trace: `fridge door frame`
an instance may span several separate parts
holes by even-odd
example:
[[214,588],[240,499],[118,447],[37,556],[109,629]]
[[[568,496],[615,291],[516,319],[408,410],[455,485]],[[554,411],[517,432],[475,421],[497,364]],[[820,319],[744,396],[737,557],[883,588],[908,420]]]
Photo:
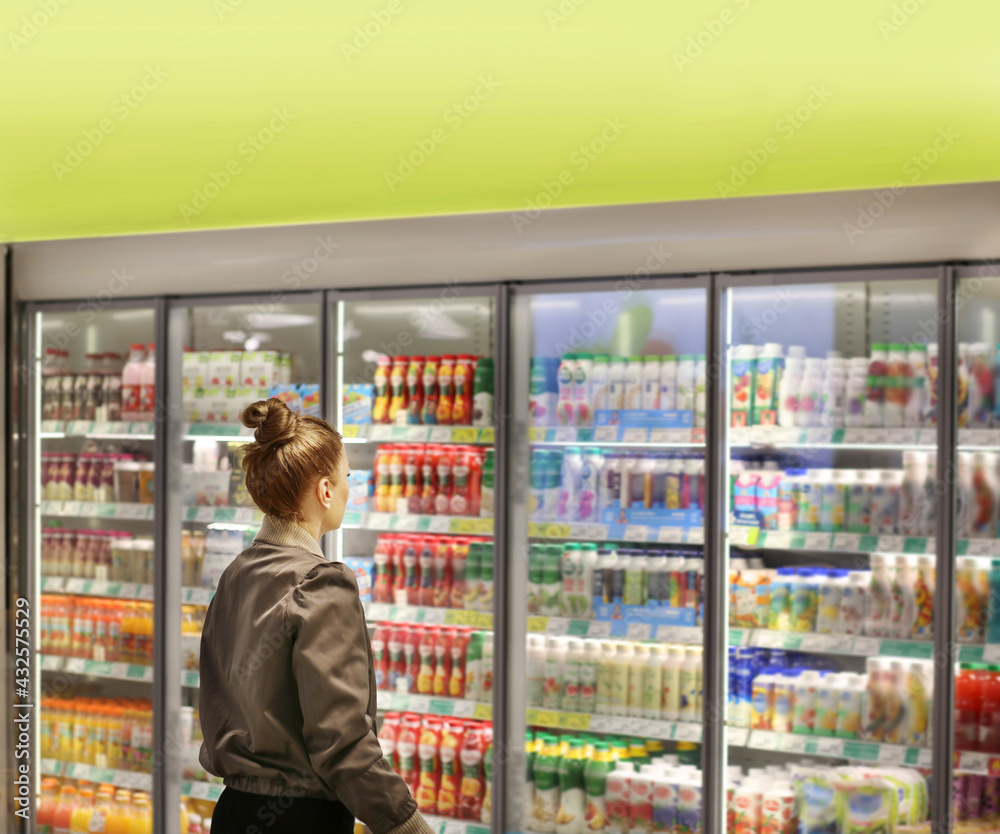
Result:
[[[492,810],[490,828],[492,834],[502,831],[503,800],[507,778],[508,745],[500,740],[507,738],[504,705],[508,682],[506,601],[511,591],[504,554],[508,553],[507,523],[507,502],[496,500],[493,524],[494,550],[498,557],[494,574],[494,603],[493,616],[494,650],[492,720],[493,734]],[[509,337],[508,318],[510,285],[503,283],[461,283],[452,280],[447,285],[457,298],[483,297],[492,299],[494,312],[493,331],[494,385],[494,494],[499,497],[506,493],[508,473],[501,463],[507,453],[510,425],[508,406],[509,381],[508,364]],[[342,327],[339,302],[421,300],[440,297],[447,303],[440,284],[415,287],[329,290],[326,294],[329,320],[327,350],[329,373],[324,377],[331,393],[325,404],[326,420],[339,431],[340,375],[337,360],[340,354]]]
[[[715,354],[723,359],[716,411],[710,422],[715,424],[715,497],[719,526],[714,542],[713,561],[724,576],[728,562],[728,508],[729,418],[728,336],[731,304],[726,292],[737,288],[858,282],[934,280],[937,284],[937,314],[939,353],[938,414],[936,445],[937,473],[955,472],[956,328],[955,270],[946,264],[925,264],[845,267],[811,270],[778,270],[760,273],[728,272],[715,274],[718,337]],[[952,832],[951,795],[954,770],[953,737],[954,662],[936,662],[955,655],[953,612],[955,541],[953,477],[939,478],[937,504],[938,534],[935,539],[937,582],[934,616],[934,734],[932,751],[935,774],[931,796],[930,818],[932,830],[946,834]],[[715,637],[710,652],[707,646],[706,677],[721,680],[720,703],[726,703],[726,668],[728,661],[728,595],[714,587],[713,593],[722,595],[721,621],[727,623]],[[726,776],[720,765],[715,790],[706,793],[713,805],[707,817],[725,826]],[[718,722],[717,754],[720,764],[728,761],[724,719]]]
[[[506,474],[507,554],[527,554],[528,542],[527,488],[529,481],[527,470],[531,447],[528,429],[529,384],[532,329],[530,315],[530,301],[533,296],[579,292],[625,292],[689,289],[702,289],[705,294],[706,326],[704,351],[707,358],[713,356],[714,277],[709,273],[648,275],[638,271],[622,276],[510,284],[508,377],[510,412],[510,439],[502,468]],[[512,602],[524,603],[517,590],[528,587],[527,557],[521,558],[507,558],[505,581],[511,592],[504,601],[506,663],[508,670],[524,670],[526,666],[526,611],[511,611]],[[503,691],[505,785],[511,785],[523,775],[527,703],[522,688]],[[508,803],[514,800],[509,791],[501,795],[504,816],[495,834],[523,834],[528,824],[515,828],[508,825]],[[712,444],[712,419],[707,419],[705,442],[706,466],[705,496],[713,495],[707,456]],[[711,582],[711,568],[708,561],[709,518],[705,516],[705,587]],[[709,364],[706,407],[711,407],[710,391],[717,382]],[[710,789],[710,767],[703,770],[703,791]],[[708,634],[709,609],[706,605],[704,635]],[[703,706],[703,723],[707,719],[708,699],[706,695]],[[705,722],[703,739],[708,738],[710,726]],[[703,816],[703,831],[716,830],[706,827],[708,818]]]

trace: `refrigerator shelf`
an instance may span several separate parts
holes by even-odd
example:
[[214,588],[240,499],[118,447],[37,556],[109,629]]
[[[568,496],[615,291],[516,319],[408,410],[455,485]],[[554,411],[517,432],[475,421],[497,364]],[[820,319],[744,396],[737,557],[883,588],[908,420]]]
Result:
[[[933,749],[842,739],[838,738],[756,730],[751,730],[745,746],[751,749],[838,758],[889,765],[931,768],[933,756]],[[729,732],[736,732],[740,728],[731,728]]]
[[100,439],[117,439],[124,438],[153,440],[155,435],[155,423],[143,421],[135,422],[100,422],[75,420],[77,421],[41,421],[40,435],[48,438],[71,437],[86,437]]
[[97,767],[78,763],[70,763],[53,759],[41,759],[40,770],[43,775],[82,780],[100,784],[105,783],[124,788],[151,792],[153,783],[151,774],[146,773]]
[[228,523],[260,526],[264,518],[263,512],[253,507],[186,507],[184,513],[184,520],[188,522],[209,523]]
[[154,504],[129,503],[42,500],[39,504],[39,512],[42,516],[59,517],[96,518],[111,518],[121,520],[152,521],[154,513]]
[[342,529],[361,529],[373,531],[416,532],[462,535],[493,535],[494,523],[492,518],[437,515],[399,514],[357,511],[349,511],[345,514]]
[[447,818],[434,815],[423,815],[426,822],[438,834],[490,834],[491,828],[487,825],[479,824],[462,820]]
[[237,423],[183,423],[182,429],[185,440],[196,440],[203,439],[216,440],[224,442],[249,442],[253,440],[254,430]]
[[[934,648],[933,641],[901,640],[897,639],[837,634],[821,634],[809,632],[795,633],[764,629],[742,628],[729,628],[729,645],[781,649],[822,654],[850,655],[863,657],[874,656],[927,660],[932,659]],[[958,662],[967,663],[984,662],[984,645],[962,645]]]
[[70,674],[78,674],[109,679],[126,680],[148,683],[153,683],[153,667],[144,665],[88,660],[82,658],[68,657],[53,655],[38,655],[42,672],[60,672]]
[[554,729],[584,731],[658,739],[668,741],[679,741],[700,742],[702,737],[702,724],[690,722],[673,722],[647,718],[555,711],[542,708],[528,708],[526,712],[526,724]]
[[704,544],[704,532],[702,527],[661,527],[640,525],[543,522],[528,522],[528,539],[567,539],[589,541],[639,542],[669,544]]
[[345,425],[340,428],[344,440],[350,442],[417,442],[441,444],[465,444],[494,445],[495,431],[493,427],[406,425],[401,426],[367,424],[369,425]]
[[41,591],[48,593],[64,593],[77,595],[105,597],[123,599],[153,600],[154,589],[152,585],[104,580],[69,577],[42,576],[41,581]]
[[493,629],[493,613],[459,609],[454,609],[367,602],[365,608],[367,617],[371,620],[376,620],[437,625],[461,625],[484,629]]
[[393,692],[379,689],[377,693],[378,710],[406,711],[424,714],[470,718],[491,722],[493,713],[492,703],[432,696]]
[[701,645],[703,639],[701,627],[690,626],[654,625],[648,623],[629,623],[623,620],[581,620],[558,617],[529,616],[527,620],[527,631],[531,633],[541,633],[550,636],[563,636],[601,638],[626,637],[635,640],[654,640],[663,642]]
[[206,606],[210,603],[214,596],[215,591],[211,589],[196,587],[182,587],[182,603],[195,605]]
[[666,446],[685,448],[703,447],[705,442],[705,428],[683,428],[677,429],[610,426],[589,427],[529,427],[529,440],[532,445],[569,445],[585,443],[604,444],[633,447],[644,446],[659,448]]
[[[768,549],[817,551],[826,552],[936,555],[936,543],[934,537],[920,537],[850,533],[808,532],[767,530],[745,525],[733,525],[729,530],[730,544],[738,547]],[[1000,539],[975,538],[957,540],[957,556],[1000,557]]]
[[181,796],[217,802],[225,788],[225,784],[219,784],[200,781],[181,781]]
[[[802,448],[847,448],[863,450],[933,449],[937,439],[937,429],[933,427],[917,428],[792,428],[773,426],[754,426],[730,429],[729,443],[731,447]],[[996,441],[1000,444],[1000,430],[996,434]]]

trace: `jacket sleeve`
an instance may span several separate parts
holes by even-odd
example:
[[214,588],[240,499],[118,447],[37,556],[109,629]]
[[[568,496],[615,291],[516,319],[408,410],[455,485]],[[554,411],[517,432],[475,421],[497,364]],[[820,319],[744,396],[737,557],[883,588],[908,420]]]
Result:
[[340,563],[317,564],[292,591],[285,614],[295,630],[291,663],[303,718],[303,738],[314,771],[331,792],[375,834],[431,834],[432,830],[420,814],[405,784],[384,757],[372,722],[367,713],[370,696],[370,656],[364,613],[353,572]]

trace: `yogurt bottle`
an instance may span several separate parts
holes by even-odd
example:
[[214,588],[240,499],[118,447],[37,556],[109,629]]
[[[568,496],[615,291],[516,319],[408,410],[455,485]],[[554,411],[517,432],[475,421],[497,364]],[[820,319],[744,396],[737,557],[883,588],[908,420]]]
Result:
[[892,637],[905,640],[912,639],[915,616],[915,588],[908,557],[904,555],[898,555],[895,559],[895,569],[891,582],[891,606],[889,632]]
[[883,424],[887,427],[900,427],[904,425],[905,413],[908,397],[910,392],[909,381],[910,368],[908,364],[906,346],[901,343],[892,343],[887,354],[887,368],[885,398],[883,412]]
[[870,582],[869,571],[849,571],[846,583],[841,590],[840,611],[838,621],[838,625],[840,633],[851,635],[860,635],[865,634],[866,624],[867,599]]
[[870,510],[871,516],[871,533],[878,535],[899,534],[899,495],[903,474],[896,470],[879,470],[877,482],[872,485]]
[[813,427],[819,425],[819,417],[824,384],[823,373],[823,363],[821,359],[810,358],[805,360],[800,392],[799,407],[796,419],[796,425],[802,427]]
[[577,354],[576,364],[573,377],[573,397],[574,419],[572,425],[579,426],[589,426],[593,424],[592,399],[593,354],[585,352]]
[[660,387],[661,371],[660,360],[658,356],[645,356],[642,362],[642,410],[657,410],[661,408],[660,401]]
[[792,356],[790,347],[790,355],[785,361],[785,366],[779,381],[778,392],[777,424],[782,427],[795,427],[798,423],[798,416],[805,366],[805,360],[797,356]]
[[629,410],[638,410],[642,408],[643,396],[643,367],[642,356],[629,356],[627,366],[625,370],[625,402],[624,409]]
[[677,389],[676,406],[678,410],[695,411],[696,381],[696,357],[691,354],[681,354],[677,366]]
[[604,462],[604,458],[599,448],[593,447],[584,448],[581,475],[581,487],[576,515],[576,520],[583,522],[599,520],[599,513],[598,504],[601,478]]
[[659,409],[664,410],[675,410],[677,406],[677,357],[673,355],[660,356]]
[[694,427],[705,427],[707,423],[707,363],[705,355],[698,355],[695,366]]
[[[745,427],[750,425],[754,391],[754,378],[756,355],[756,348],[752,345],[734,345],[731,350],[731,357],[730,368],[732,378],[730,395],[731,423],[732,427]],[[797,394],[796,392],[795,406],[797,411]]]
[[871,487],[872,483],[871,470],[841,470],[844,474],[846,485],[846,502],[845,525],[848,532],[857,533],[869,533],[871,528],[870,504],[871,500]]
[[556,521],[571,522],[576,520],[579,514],[580,498],[582,490],[583,459],[580,447],[567,447],[561,462],[559,481],[559,497],[555,515]]
[[590,401],[591,415],[595,415],[598,410],[606,410],[610,408],[610,357],[605,354],[598,354],[594,358],[591,376],[591,382]]
[[886,395],[886,387],[888,372],[888,345],[883,343],[875,343],[872,347],[868,365],[867,388],[867,395],[864,412],[865,425],[871,427],[882,427],[884,423],[884,410]]
[[908,395],[903,418],[904,425],[908,427],[918,427],[922,425],[927,406],[928,393],[927,382],[927,347],[922,345],[915,345],[910,348],[907,359],[909,368],[908,377]]
[[618,355],[611,357],[608,374],[609,408],[615,410],[621,410],[625,408],[626,374],[626,357]]
[[867,400],[867,374],[868,360],[862,357],[850,359],[848,370],[845,393],[845,427],[852,428],[865,426],[865,407]]
[[871,569],[865,621],[865,635],[875,637],[886,637],[890,636],[892,593],[884,554],[874,552],[871,556]]
[[900,508],[899,512],[900,532],[907,536],[920,536],[927,535],[926,524],[928,514],[926,504],[925,483],[927,476],[927,453],[906,450],[903,454],[903,478],[900,490]]
[[558,397],[556,407],[556,423],[560,426],[571,426],[576,425],[575,403],[574,399],[576,366],[576,354],[568,353],[562,355],[558,370]]

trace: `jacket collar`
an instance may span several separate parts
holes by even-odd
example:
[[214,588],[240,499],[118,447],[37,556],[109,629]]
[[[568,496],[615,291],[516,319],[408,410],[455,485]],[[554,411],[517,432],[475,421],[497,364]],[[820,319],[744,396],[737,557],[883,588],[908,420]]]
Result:
[[265,517],[260,530],[255,537],[254,542],[260,541],[279,546],[300,547],[325,560],[325,556],[317,541],[304,529],[296,523],[266,516]]

